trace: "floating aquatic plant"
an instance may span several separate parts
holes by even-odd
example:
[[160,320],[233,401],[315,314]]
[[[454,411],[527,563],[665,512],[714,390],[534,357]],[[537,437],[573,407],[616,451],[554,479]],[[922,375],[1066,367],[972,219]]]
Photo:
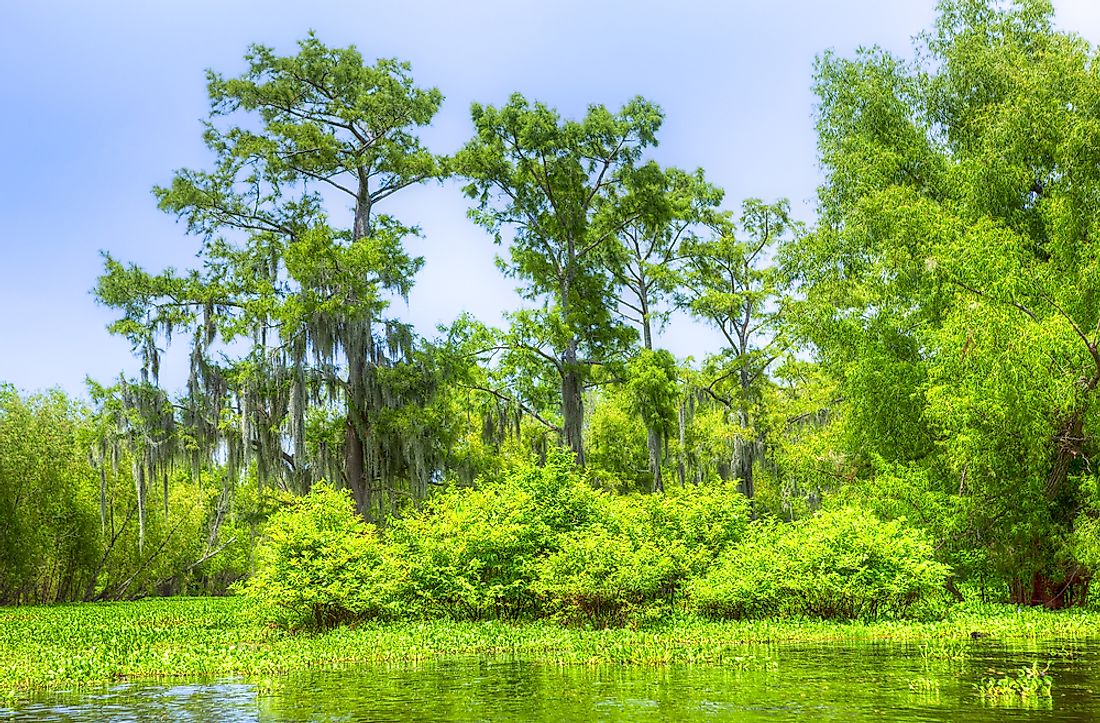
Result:
[[1053,682],[1049,672],[1049,664],[1040,670],[1037,662],[1033,662],[1032,666],[1020,668],[1011,673],[1000,674],[1000,677],[992,676],[983,679],[977,686],[980,694],[983,698],[996,701],[1005,701],[1024,700],[1051,696]]

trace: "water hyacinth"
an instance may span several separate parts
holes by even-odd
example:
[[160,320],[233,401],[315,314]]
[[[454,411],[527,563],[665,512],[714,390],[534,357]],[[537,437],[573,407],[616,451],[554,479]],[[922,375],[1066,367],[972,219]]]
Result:
[[232,597],[155,599],[126,603],[0,609],[0,692],[69,688],[131,680],[207,678],[233,676],[264,677],[307,668],[340,666],[372,662],[409,662],[460,656],[511,656],[529,661],[567,665],[662,665],[702,664],[766,670],[777,663],[779,645],[877,641],[916,646],[943,639],[970,641],[973,630],[982,630],[990,640],[1013,641],[1029,645],[1038,641],[1095,639],[1100,628],[1100,613],[1079,611],[1054,614],[1031,610],[1020,614],[1011,606],[961,606],[945,620],[932,622],[894,621],[840,623],[802,619],[775,621],[710,621],[687,615],[639,629],[570,629],[547,621],[524,623],[431,621],[363,623],[322,632],[290,632],[259,620],[247,598]]

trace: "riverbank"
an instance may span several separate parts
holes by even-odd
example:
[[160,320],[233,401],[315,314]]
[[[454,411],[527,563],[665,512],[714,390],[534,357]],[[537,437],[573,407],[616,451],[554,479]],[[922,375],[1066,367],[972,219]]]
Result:
[[744,660],[746,644],[821,643],[876,640],[910,644],[927,656],[948,656],[974,637],[1014,642],[1100,638],[1100,612],[1079,610],[1051,612],[1040,609],[1017,610],[1012,606],[957,605],[943,621],[850,623],[811,621],[714,622],[683,618],[643,629],[583,630],[564,628],[548,622],[509,624],[497,622],[457,623],[445,621],[358,625],[321,633],[291,633],[259,623],[243,598],[172,598],[123,603],[65,605],[0,609],[0,694],[41,689],[67,688],[132,680],[276,675],[296,670],[358,663],[416,661],[465,655],[508,655],[532,661],[576,665],[736,664]]

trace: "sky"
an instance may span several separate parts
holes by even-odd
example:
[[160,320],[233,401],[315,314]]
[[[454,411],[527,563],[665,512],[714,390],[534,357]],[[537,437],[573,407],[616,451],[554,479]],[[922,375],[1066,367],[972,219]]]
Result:
[[[665,165],[705,169],[708,179],[726,190],[726,207],[735,211],[744,197],[789,198],[797,217],[813,223],[813,196],[820,179],[816,157],[811,82],[814,59],[827,49],[850,56],[858,46],[876,45],[909,58],[913,36],[932,25],[935,0],[753,0],[656,2],[652,0],[452,1],[197,0],[166,2],[107,0],[1,0],[0,10],[0,380],[27,391],[57,387],[83,395],[85,376],[104,383],[138,368],[127,342],[105,331],[113,316],[90,293],[102,268],[101,251],[152,270],[193,267],[199,242],[157,208],[150,188],[170,181],[174,169],[209,167],[211,156],[202,144],[200,121],[208,112],[204,72],[209,67],[231,77],[242,70],[245,47],[260,42],[288,55],[311,28],[329,46],[356,45],[368,61],[391,56],[410,62],[418,85],[439,87],[447,100],[423,139],[436,153],[454,153],[472,133],[470,103],[501,104],[516,90],[576,118],[593,102],[616,108],[637,94],[660,104],[666,117],[653,158]],[[455,181],[397,193],[383,210],[422,228],[424,238],[409,240],[409,250],[427,259],[407,303],[398,302],[391,311],[427,336],[465,310],[491,324],[522,303],[492,261],[499,248],[465,216],[468,204]],[[1100,4],[1090,0],[1055,0],[1057,25],[1100,42]],[[716,350],[712,334],[678,318],[660,341],[680,356]],[[167,385],[180,385],[188,351],[179,343],[167,352],[164,375]]]

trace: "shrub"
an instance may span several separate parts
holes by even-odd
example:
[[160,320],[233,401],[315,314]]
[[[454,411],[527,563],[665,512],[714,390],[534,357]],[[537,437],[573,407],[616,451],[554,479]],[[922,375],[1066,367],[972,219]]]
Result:
[[682,541],[688,554],[687,573],[693,576],[704,574],[718,556],[742,539],[748,527],[750,516],[749,500],[738,490],[736,481],[717,482],[681,487],[670,487],[666,495],[654,495],[646,497],[648,521],[657,535],[665,539]]
[[748,524],[748,501],[730,483],[684,488],[666,495],[601,496],[599,522],[563,535],[558,550],[546,557],[539,566],[537,589],[550,611],[561,620],[602,625],[627,623],[656,615],[675,600],[689,577],[703,573],[721,551],[740,539]]
[[759,522],[752,524],[744,543],[726,551],[708,574],[694,582],[689,589],[694,608],[710,617],[745,618],[803,616],[832,619],[903,617],[914,613],[919,605],[937,597],[949,568],[932,560],[932,546],[920,532],[904,527],[901,521],[883,522],[856,508],[842,508],[789,524]]
[[682,542],[659,540],[639,529],[623,529],[613,520],[608,524],[599,523],[563,536],[559,549],[545,558],[539,567],[537,589],[552,614],[563,622],[590,622],[599,625],[624,624],[670,601],[683,575],[685,554]]
[[579,477],[569,452],[553,451],[544,467],[522,464],[497,481],[483,481],[477,489],[453,489],[435,498],[420,512],[392,524],[388,533],[396,552],[408,565],[408,585],[402,593],[411,611],[462,619],[481,619],[489,617],[515,617],[537,613],[538,599],[531,588],[538,560],[557,549],[562,533],[588,525],[596,513],[598,494],[586,486]]
[[96,563],[100,557],[101,540],[96,476],[87,458],[87,439],[90,427],[86,411],[58,391],[24,398],[10,385],[0,384],[0,604],[47,602],[79,599],[94,578]]
[[393,523],[387,532],[396,552],[409,567],[408,585],[401,591],[410,612],[433,615],[443,615],[458,619],[478,619],[495,616],[515,616],[531,607],[532,601],[528,589],[533,559],[546,544],[536,528],[528,523],[526,508],[532,504],[529,495],[510,487],[492,487],[487,489],[451,491],[440,496],[424,512]]
[[256,573],[239,590],[259,603],[267,615],[281,622],[295,625],[304,624],[322,628],[364,617],[384,617],[391,614],[396,603],[395,593],[400,585],[400,567],[390,559],[376,533],[356,512],[350,494],[320,483],[309,495],[286,500],[285,506],[271,517],[256,554]]

